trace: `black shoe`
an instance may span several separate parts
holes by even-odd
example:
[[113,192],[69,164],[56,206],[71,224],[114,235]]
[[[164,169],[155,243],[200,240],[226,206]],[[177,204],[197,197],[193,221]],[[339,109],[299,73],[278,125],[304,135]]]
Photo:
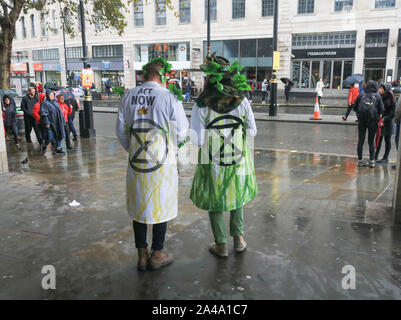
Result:
[[393,170],[396,170],[397,168],[396,164],[395,166],[394,164],[392,167]]
[[55,152],[57,154],[65,154],[65,151],[61,148],[57,148]]
[[45,154],[47,149],[47,146],[43,145],[42,144],[41,149],[42,154]]
[[347,121],[347,117],[344,116],[341,118],[345,121]]
[[70,145],[66,147],[68,148],[66,149],[72,149],[74,148]]
[[384,164],[388,164],[389,160],[384,158],[382,159],[377,161],[377,163]]
[[75,137],[74,136],[73,141],[77,141],[78,139],[79,138]]

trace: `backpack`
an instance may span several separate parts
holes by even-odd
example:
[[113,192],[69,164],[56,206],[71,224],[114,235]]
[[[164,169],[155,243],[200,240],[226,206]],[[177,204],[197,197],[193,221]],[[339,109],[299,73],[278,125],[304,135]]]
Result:
[[376,97],[373,95],[367,94],[363,94],[359,103],[358,107],[358,113],[357,115],[359,120],[366,122],[374,121],[377,120],[378,116],[376,106]]

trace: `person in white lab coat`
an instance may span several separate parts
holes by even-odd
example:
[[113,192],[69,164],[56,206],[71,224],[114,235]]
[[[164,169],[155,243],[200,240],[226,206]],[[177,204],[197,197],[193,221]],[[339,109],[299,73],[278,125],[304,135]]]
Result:
[[[171,253],[163,251],[167,222],[175,218],[178,210],[178,177],[176,155],[177,146],[184,141],[189,125],[182,104],[172,92],[165,88],[166,79],[165,75],[172,67],[163,58],[156,58],[143,67],[145,82],[141,85],[127,92],[124,96],[118,114],[116,133],[122,146],[129,154],[129,162],[127,172],[127,205],[128,213],[133,220],[135,240],[138,251],[138,270],[155,270],[172,263],[174,259]],[[147,224],[153,225],[152,253],[148,251],[146,240]]]

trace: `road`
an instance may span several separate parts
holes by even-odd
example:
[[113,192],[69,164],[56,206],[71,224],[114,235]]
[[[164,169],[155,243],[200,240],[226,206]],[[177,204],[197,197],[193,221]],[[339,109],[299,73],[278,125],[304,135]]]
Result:
[[[299,152],[310,152],[334,154],[347,155],[356,155],[357,134],[357,126],[353,126],[321,124],[308,124],[294,123],[272,122],[265,122],[261,121],[257,122],[258,130],[258,134],[255,140],[255,147],[261,149],[288,150],[292,151],[296,150]],[[95,113],[94,119],[96,131],[98,136],[107,137],[115,137],[115,126],[117,114],[111,114]],[[394,146],[390,157],[396,160],[396,154]],[[78,118],[75,121],[77,129],[79,127],[78,122]],[[365,151],[367,154],[367,146],[365,146]]]

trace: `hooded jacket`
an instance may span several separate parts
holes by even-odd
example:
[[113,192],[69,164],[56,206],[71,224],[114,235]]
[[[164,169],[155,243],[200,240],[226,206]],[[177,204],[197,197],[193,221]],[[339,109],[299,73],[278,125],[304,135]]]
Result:
[[27,96],[24,96],[21,102],[21,108],[26,116],[34,117],[33,116],[33,111],[34,105],[38,102],[38,98],[36,95],[32,98],[29,97],[29,94],[25,95]]
[[359,87],[356,87],[354,86],[349,89],[348,100],[348,105],[353,106],[355,102],[360,93]]
[[[4,113],[4,125],[7,126],[12,126],[16,125],[16,106],[15,102],[13,98],[5,94],[2,100],[2,110]],[[5,104],[5,100],[7,97],[10,101],[10,104],[8,105]]]
[[368,81],[364,90],[358,97],[355,102],[354,107],[355,112],[358,114],[359,108],[359,104],[361,100],[364,95],[369,95],[374,97],[375,101],[375,106],[377,113],[377,119],[372,119],[370,124],[377,124],[379,120],[380,116],[384,111],[384,107],[382,99],[379,93],[378,94],[378,89],[379,89],[376,81]]
[[382,136],[391,136],[393,132],[394,128],[394,124],[393,119],[394,119],[396,106],[395,99],[394,95],[392,91],[392,87],[388,84],[385,84],[381,86],[385,89],[385,92],[381,95],[383,102],[384,106],[383,119],[384,125],[382,130],[381,133]]
[[40,106],[46,96],[46,94],[44,93],[40,93],[39,96],[39,102],[35,104],[34,108],[33,109],[33,115],[35,119],[37,124],[40,124]]
[[41,103],[40,108],[40,120],[43,125],[50,125],[50,127],[53,131],[56,140],[59,141],[65,139],[65,123],[62,112],[56,100],[49,100],[49,94],[53,92],[50,90],[46,90],[46,100]]
[[59,105],[62,112],[65,123],[68,123],[68,116],[71,114],[72,110],[71,106],[64,102],[65,103],[61,103],[61,102],[57,100],[58,105]]

